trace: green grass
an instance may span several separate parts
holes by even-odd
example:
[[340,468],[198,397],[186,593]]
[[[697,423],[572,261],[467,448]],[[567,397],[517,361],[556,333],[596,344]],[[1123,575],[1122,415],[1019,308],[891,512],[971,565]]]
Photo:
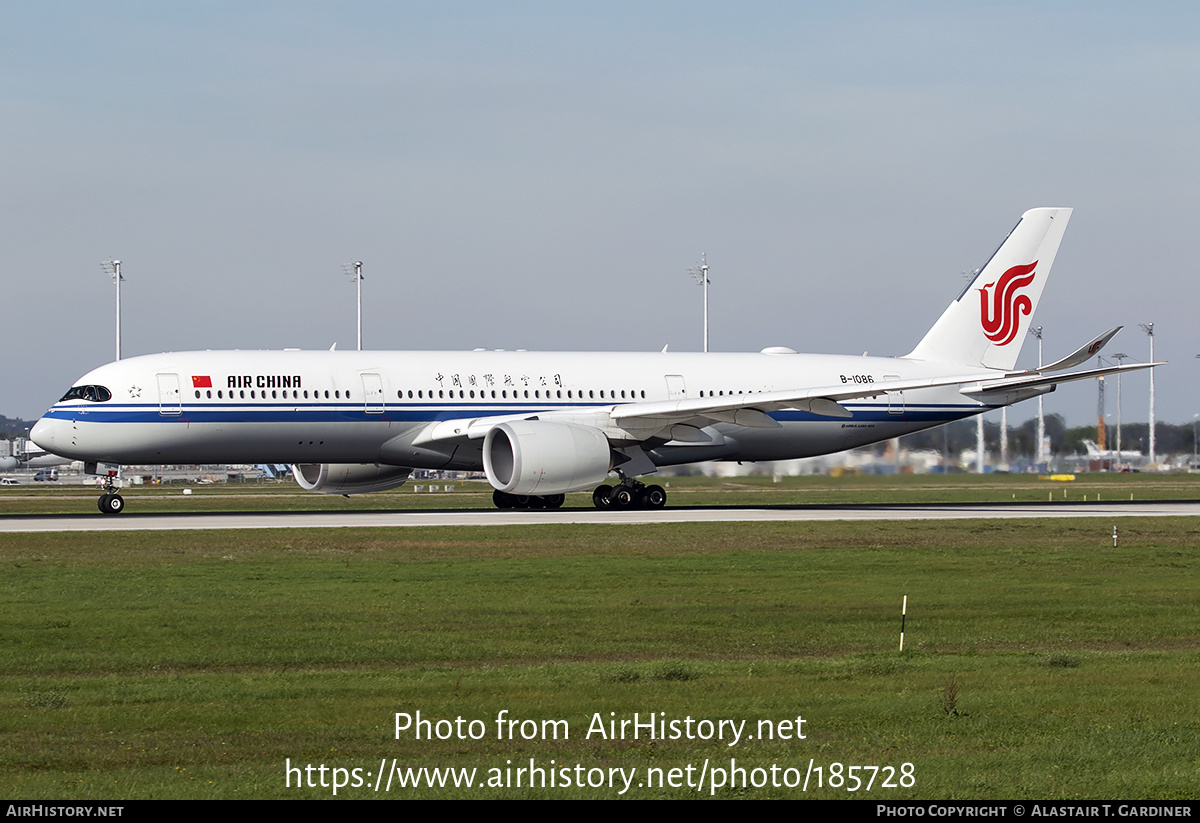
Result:
[[[938,475],[781,477],[777,483],[772,477],[709,478],[703,477],[654,478],[667,486],[670,506],[732,506],[918,503],[970,503],[1147,500],[1200,500],[1200,474],[1095,474],[1080,474],[1071,482],[1049,481],[1034,475]],[[327,511],[492,508],[491,487],[484,481],[416,481],[389,492],[349,497],[306,493],[290,481],[258,483],[174,484],[159,486],[133,486],[123,491],[130,512]],[[0,488],[0,516],[20,514],[96,513],[97,489],[83,486],[41,484]],[[569,494],[566,505],[591,508],[590,494]],[[429,485],[454,486],[454,492],[428,492]]]
[[[750,768],[850,765],[914,765],[914,788],[872,788],[871,798],[1196,798],[1200,762],[1200,524],[1190,519],[1120,519],[1121,545],[1113,550],[1109,520],[763,524],[346,530],[0,535],[0,783],[14,799],[330,797],[331,789],[285,787],[285,762],[377,771],[382,759],[416,767],[508,768],[529,763],[640,770],[737,764]],[[805,719],[806,739],[785,741],[613,740],[584,736],[595,713],[745,721]],[[488,731],[483,740],[420,740],[394,731],[395,713],[419,711],[424,718],[480,720]],[[616,797],[610,788],[392,789],[393,797]],[[502,710],[511,718],[567,721],[570,740],[497,740],[495,719]],[[766,786],[717,790],[718,797],[796,797],[801,790]],[[635,786],[626,797],[695,797],[695,789]],[[897,652],[900,601],[909,595],[905,652]],[[864,796],[812,785],[808,797]],[[338,797],[382,797],[360,786],[341,790]]]

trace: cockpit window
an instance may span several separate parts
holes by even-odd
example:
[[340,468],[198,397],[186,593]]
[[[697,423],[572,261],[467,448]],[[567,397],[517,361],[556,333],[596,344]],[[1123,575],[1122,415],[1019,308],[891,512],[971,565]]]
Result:
[[110,390],[105,387],[97,385],[73,386],[58,402],[62,402],[74,399],[80,399],[92,402],[105,402],[113,398]]

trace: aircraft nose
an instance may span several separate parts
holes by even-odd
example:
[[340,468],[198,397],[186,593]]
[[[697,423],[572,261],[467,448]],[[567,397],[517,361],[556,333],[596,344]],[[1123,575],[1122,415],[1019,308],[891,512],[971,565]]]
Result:
[[43,417],[36,422],[30,432],[30,439],[43,450],[50,452],[54,452],[55,434],[60,425],[58,421]]

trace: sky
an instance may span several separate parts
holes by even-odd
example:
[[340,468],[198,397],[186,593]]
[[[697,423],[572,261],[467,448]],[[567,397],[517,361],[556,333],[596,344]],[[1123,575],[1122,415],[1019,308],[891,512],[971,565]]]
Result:
[[[1113,325],[1127,327],[1106,350],[1148,360],[1149,340],[1138,324],[1154,322],[1157,369],[1157,420],[1189,424],[1200,410],[1194,239],[1200,181],[1200,5],[1185,3],[464,2],[6,2],[0,3],[0,209],[6,355],[0,362],[0,414],[35,419],[83,373],[114,358],[114,288],[100,263],[122,259],[122,355],[201,349],[354,348],[356,290],[343,265],[363,261],[363,347],[381,349],[700,350],[703,292],[688,273],[704,255],[710,268],[710,349],[741,352],[782,345],[802,351],[902,355],[912,348],[1029,207],[1068,206],[1076,209],[1037,313],[1049,362]],[[1095,424],[1096,385],[1061,386],[1045,405],[1073,425]],[[1149,378],[1142,372],[1123,378],[1123,420],[1146,421]],[[1010,423],[1036,415],[1029,401],[1010,410]],[[1019,365],[1036,366],[1036,341],[1027,341]]]

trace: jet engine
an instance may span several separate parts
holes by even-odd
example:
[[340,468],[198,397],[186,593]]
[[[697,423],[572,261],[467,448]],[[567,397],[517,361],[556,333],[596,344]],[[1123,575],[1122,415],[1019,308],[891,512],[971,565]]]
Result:
[[516,420],[498,424],[487,432],[483,448],[484,468],[490,484],[499,491],[519,495],[551,495],[589,489],[604,481],[612,466],[612,454],[607,437],[597,429],[572,424],[538,420]]
[[411,468],[376,464],[297,464],[292,466],[294,478],[303,489],[317,493],[349,495],[382,491],[398,487],[407,480],[411,472]]

